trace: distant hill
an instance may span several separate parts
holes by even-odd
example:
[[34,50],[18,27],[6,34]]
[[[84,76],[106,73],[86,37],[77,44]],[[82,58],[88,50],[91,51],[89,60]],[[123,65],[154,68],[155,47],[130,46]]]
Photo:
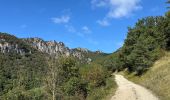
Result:
[[12,35],[5,33],[0,33],[0,52],[3,53],[7,53],[14,52],[22,55],[27,54],[35,52],[33,51],[49,54],[47,55],[55,56],[57,58],[63,56],[72,56],[84,61],[84,62],[86,61],[87,62],[92,61],[100,56],[104,56],[108,54],[98,51],[94,51],[94,52],[87,49],[81,48],[77,48],[71,49],[65,46],[66,45],[62,42],[50,41],[44,41],[43,39],[37,38],[24,38],[20,39]]

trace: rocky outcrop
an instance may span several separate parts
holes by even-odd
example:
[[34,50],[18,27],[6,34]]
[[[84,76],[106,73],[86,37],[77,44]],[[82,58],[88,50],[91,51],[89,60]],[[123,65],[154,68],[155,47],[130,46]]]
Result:
[[65,46],[63,42],[49,41],[44,41],[43,39],[37,38],[28,38],[20,39],[12,35],[4,33],[0,33],[0,52],[3,53],[15,53],[23,55],[31,54],[37,52],[37,50],[43,53],[47,53],[48,54],[56,57],[57,58],[61,56],[72,56],[77,58],[84,62],[89,63],[92,61],[92,56],[96,56],[96,54],[100,54],[102,52],[98,51],[94,52],[87,50],[89,49],[79,48],[69,49],[69,48]]
[[80,59],[84,58],[83,52],[84,53],[88,53],[89,50],[80,48],[73,49],[69,49],[69,48],[65,46],[63,42],[49,41],[45,41],[39,38],[29,38],[25,39],[22,39],[36,49],[42,52],[47,53],[49,54],[57,57],[62,56],[72,56],[76,57]]
[[70,51],[69,48],[65,47],[64,43],[60,42],[52,41],[45,41],[39,38],[29,38],[25,39],[22,39],[36,49],[42,52],[47,53],[51,55],[56,55],[54,56],[62,55],[69,56],[70,55]]
[[25,54],[25,50],[18,47],[18,44],[15,44],[9,43],[4,39],[0,39],[0,52],[3,53],[10,53],[10,52],[14,53],[18,53],[22,55]]

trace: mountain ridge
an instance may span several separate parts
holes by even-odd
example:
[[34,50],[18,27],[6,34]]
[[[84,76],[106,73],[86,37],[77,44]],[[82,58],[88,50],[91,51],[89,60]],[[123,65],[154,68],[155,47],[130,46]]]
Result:
[[72,48],[67,47],[63,42],[58,42],[54,40],[52,41],[46,41],[42,39],[37,37],[33,38],[19,38],[13,35],[11,35],[7,33],[0,33],[0,50],[2,53],[6,53],[15,52],[15,53],[23,55],[27,53],[31,53],[32,51],[32,49],[37,50],[37,52],[40,52],[45,53],[56,58],[63,57],[61,56],[67,57],[72,56],[81,60],[84,62],[88,62],[88,63],[92,61],[92,58],[95,58],[95,56],[102,55],[106,55],[108,54],[101,52],[103,51],[91,51],[85,48],[79,48],[81,47],[70,49]]

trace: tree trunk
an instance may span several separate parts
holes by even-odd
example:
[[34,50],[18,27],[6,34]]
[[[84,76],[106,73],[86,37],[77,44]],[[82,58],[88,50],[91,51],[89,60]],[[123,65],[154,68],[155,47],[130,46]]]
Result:
[[52,92],[53,96],[53,100],[55,100],[55,91],[56,85],[55,78],[55,74],[54,69],[52,73],[53,85],[53,91]]

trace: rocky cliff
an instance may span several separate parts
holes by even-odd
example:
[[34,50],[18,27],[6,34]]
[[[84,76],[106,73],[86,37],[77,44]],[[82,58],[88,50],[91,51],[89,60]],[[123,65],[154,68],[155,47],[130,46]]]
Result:
[[28,47],[27,49],[24,44],[25,43],[21,43],[23,42],[21,41],[15,37],[11,35],[5,34],[0,33],[0,52],[3,53],[17,53],[23,55],[26,53],[31,53],[31,49],[30,51]]
[[105,54],[99,51],[94,52],[90,51],[87,49],[81,48],[77,48],[71,49],[65,46],[63,42],[49,41],[44,41],[43,39],[37,38],[28,38],[20,39],[12,35],[11,35],[4,33],[0,33],[0,52],[3,53],[15,53],[23,55],[26,54],[30,54],[34,52],[40,52],[48,54],[57,58],[62,56],[66,57],[71,56],[75,57],[84,62],[88,62],[88,63],[92,61],[92,58],[95,58],[100,55]]
[[80,59],[84,58],[83,52],[84,53],[88,53],[89,51],[90,50],[79,48],[73,49],[69,49],[68,46],[67,48],[63,42],[49,41],[45,41],[39,38],[26,38],[28,39],[23,39],[23,41],[27,42],[29,44],[34,48],[42,52],[47,53],[49,54],[57,57],[62,56],[72,56],[76,57]]

